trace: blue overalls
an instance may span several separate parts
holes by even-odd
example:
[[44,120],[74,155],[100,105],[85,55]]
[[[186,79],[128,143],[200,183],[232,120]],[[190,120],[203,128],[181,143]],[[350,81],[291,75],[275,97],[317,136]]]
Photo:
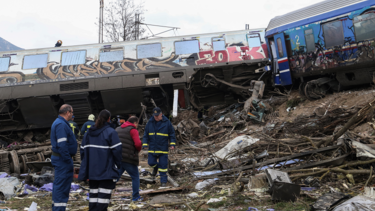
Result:
[[73,179],[73,161],[71,157],[75,155],[77,151],[77,142],[68,122],[62,117],[59,115],[52,125],[51,130],[51,134],[50,138],[53,152],[51,158],[52,164],[55,170],[55,174],[54,178],[52,196],[52,211],[65,211],[69,197],[70,187],[71,189],[71,183]]
[[[160,122],[155,121],[154,117],[152,116],[146,126],[143,139],[143,147],[149,147],[148,156],[148,163],[151,167],[155,168],[159,171],[161,183],[167,183],[168,160],[168,149],[169,145],[168,140],[170,140],[170,145],[175,147],[176,143],[175,132],[173,127],[170,121],[163,114],[163,118]],[[157,159],[159,159],[159,164],[157,160]]]

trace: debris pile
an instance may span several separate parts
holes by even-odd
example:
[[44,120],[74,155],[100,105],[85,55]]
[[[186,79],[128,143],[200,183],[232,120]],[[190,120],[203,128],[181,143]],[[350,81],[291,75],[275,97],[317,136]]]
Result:
[[[147,165],[147,152],[140,153],[140,194],[144,200],[140,202],[131,202],[131,178],[125,171],[113,192],[109,210],[167,210],[167,207],[178,210],[289,210],[288,206],[296,210],[372,210],[375,206],[374,178],[375,156],[375,118],[374,114],[375,102],[372,90],[337,93],[315,101],[309,101],[299,96],[293,91],[282,96],[271,96],[268,92],[261,100],[255,99],[230,105],[216,105],[202,111],[203,121],[199,121],[197,111],[180,109],[178,116],[172,120],[176,133],[177,149],[169,152],[168,180],[167,187],[160,187],[159,175],[151,176],[152,169]],[[1,172],[21,174],[21,180],[11,177],[0,178],[0,182],[5,187],[11,187],[12,191],[1,189],[5,197],[26,200],[30,197],[29,208],[34,201],[33,207],[44,208],[43,202],[32,197],[48,193],[52,188],[54,169],[46,164],[51,153],[50,144],[46,142],[37,146],[15,146],[0,151],[1,163]],[[75,181],[72,185],[72,189],[68,203],[71,210],[84,210],[88,203],[88,182]],[[75,176],[79,171],[79,156],[75,156]]]

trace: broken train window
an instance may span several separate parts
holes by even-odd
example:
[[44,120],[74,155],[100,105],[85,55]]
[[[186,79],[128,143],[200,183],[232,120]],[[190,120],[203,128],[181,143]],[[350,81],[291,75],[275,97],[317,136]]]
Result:
[[339,21],[330,22],[323,25],[324,39],[326,49],[327,48],[337,46],[344,45],[344,37],[342,21],[338,20]]
[[313,31],[312,29],[309,29],[305,30],[305,34],[306,46],[308,54],[310,52],[314,52],[315,50],[315,43]]
[[355,30],[356,41],[362,41],[370,39],[375,38],[375,14],[373,11],[372,13],[364,14],[360,16],[356,16],[353,21]]
[[279,57],[282,58],[284,57],[283,52],[283,50],[281,38],[278,38],[277,41],[277,45]]

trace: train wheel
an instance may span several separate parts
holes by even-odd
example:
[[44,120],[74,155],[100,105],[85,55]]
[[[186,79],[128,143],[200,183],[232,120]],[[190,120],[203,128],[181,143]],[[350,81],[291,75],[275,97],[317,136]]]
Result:
[[21,155],[21,157],[22,165],[21,163],[22,167],[21,165],[22,173],[27,173],[27,169],[28,169],[26,164],[28,160],[27,161],[27,156],[25,155]]
[[307,99],[312,100],[320,99],[324,97],[329,89],[329,86],[326,84],[319,85],[313,81],[310,81],[309,83],[308,81],[305,87],[305,97],[306,95]]
[[14,173],[20,174],[20,163],[19,161],[17,152],[14,150],[9,153],[10,154],[11,162],[12,160],[11,165],[11,172]]

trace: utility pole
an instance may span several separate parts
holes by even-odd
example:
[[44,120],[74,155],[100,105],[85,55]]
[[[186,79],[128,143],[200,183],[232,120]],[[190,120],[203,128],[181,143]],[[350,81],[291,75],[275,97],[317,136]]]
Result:
[[99,17],[99,43],[103,43],[103,21],[104,23],[103,16],[104,0],[100,0],[100,4]]
[[141,14],[137,14],[136,12],[135,17],[135,40],[139,40],[139,24],[140,26],[139,15]]

